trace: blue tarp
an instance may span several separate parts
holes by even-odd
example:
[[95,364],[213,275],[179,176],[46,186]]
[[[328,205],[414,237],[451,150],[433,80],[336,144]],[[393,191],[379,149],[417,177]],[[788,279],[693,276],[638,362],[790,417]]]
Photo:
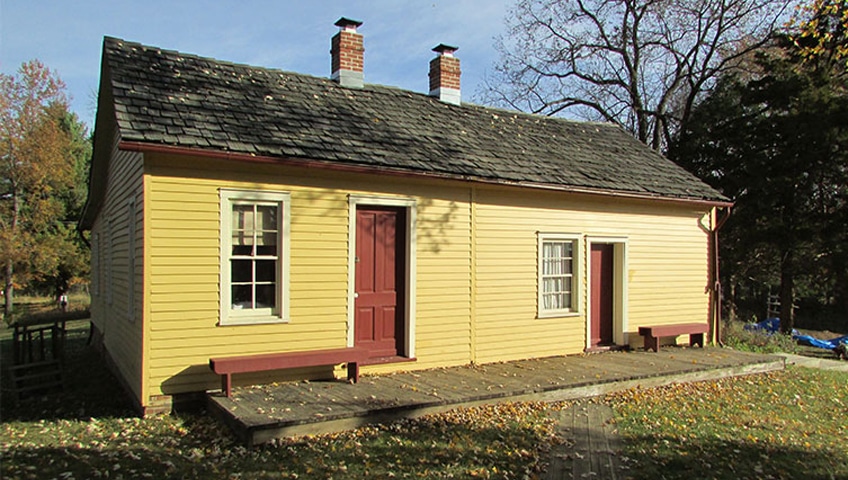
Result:
[[817,339],[808,335],[797,335],[792,337],[802,344],[806,344],[811,346],[825,349],[834,350],[842,343],[848,343],[848,335],[828,340]]
[[[828,340],[821,340],[801,333],[794,329],[792,331],[792,338],[802,344],[824,349],[833,350],[837,348],[842,343],[848,344],[848,335]],[[779,318],[770,318],[758,323],[745,325],[745,329],[751,331],[762,331],[768,334],[772,334],[779,331],[780,322]]]
[[[744,327],[745,330],[752,331],[763,331],[768,334],[779,332],[780,318],[769,318],[758,323],[750,324],[746,324]],[[797,331],[793,329],[793,335],[797,333]]]

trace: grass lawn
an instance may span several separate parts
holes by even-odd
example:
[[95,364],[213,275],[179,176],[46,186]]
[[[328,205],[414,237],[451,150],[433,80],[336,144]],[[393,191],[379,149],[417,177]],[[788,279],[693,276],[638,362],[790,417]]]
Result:
[[41,324],[63,319],[70,320],[89,319],[90,298],[88,294],[77,292],[69,295],[66,311],[62,312],[54,299],[46,297],[15,296],[13,314],[10,323],[19,322],[23,324]]
[[[5,391],[0,406],[0,478],[66,479],[101,478],[221,478],[244,479],[289,478],[536,478],[547,459],[549,448],[556,440],[550,410],[568,408],[569,404],[509,403],[494,406],[455,410],[443,414],[337,434],[291,439],[249,450],[235,443],[228,431],[201,413],[142,419],[136,418],[116,382],[104,369],[96,353],[86,347],[87,322],[70,322],[68,389],[50,396],[30,398],[15,406]],[[845,442],[848,423],[848,373],[830,373],[794,368],[786,372],[657,389],[635,390],[603,399],[613,405],[633,478],[839,478],[848,478],[848,449]],[[9,332],[0,329],[0,346],[8,356]]]
[[[295,478],[517,478],[532,477],[552,440],[553,426],[541,404],[513,403],[454,411],[430,417],[336,434],[287,440],[249,450],[237,444],[228,431],[201,413],[137,419],[114,378],[104,369],[97,354],[85,346],[88,322],[69,322],[68,347],[69,365],[68,389],[61,393],[28,399],[17,407],[5,393],[2,397],[0,435],[0,479],[169,478],[238,479]],[[0,346],[8,356],[10,332],[0,330]]]
[[848,478],[848,372],[823,371],[801,368],[790,368],[785,371],[716,381],[624,392],[606,397],[613,406],[627,456],[631,461],[633,478],[656,478],[677,479],[707,478],[730,479],[794,478],[821,479]]

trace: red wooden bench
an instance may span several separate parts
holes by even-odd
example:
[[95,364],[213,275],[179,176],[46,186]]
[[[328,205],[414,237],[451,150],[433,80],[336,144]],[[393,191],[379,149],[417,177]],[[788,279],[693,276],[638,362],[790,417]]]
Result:
[[644,336],[644,346],[646,350],[649,349],[658,352],[659,348],[659,338],[666,337],[688,334],[690,337],[690,346],[698,345],[704,347],[704,334],[709,331],[709,325],[705,323],[688,323],[684,324],[653,326],[643,326],[638,329],[639,335]]
[[222,375],[222,390],[227,397],[231,396],[232,390],[232,374],[243,373],[283,369],[336,365],[346,363],[349,381],[357,382],[359,378],[359,364],[367,359],[369,354],[368,350],[360,347],[347,348],[251,355],[216,358],[210,358],[209,363],[211,369],[217,374]]

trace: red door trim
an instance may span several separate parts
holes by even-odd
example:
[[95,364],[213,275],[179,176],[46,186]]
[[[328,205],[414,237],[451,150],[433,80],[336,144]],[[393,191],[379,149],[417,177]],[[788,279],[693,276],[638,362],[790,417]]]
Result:
[[589,348],[612,345],[614,341],[614,300],[615,270],[614,266],[615,258],[615,245],[611,243],[591,243],[589,260],[590,266],[590,291]]
[[354,265],[354,346],[370,349],[370,358],[388,358],[399,357],[405,353],[406,339],[405,315],[406,307],[406,208],[358,205],[356,209],[356,247]]

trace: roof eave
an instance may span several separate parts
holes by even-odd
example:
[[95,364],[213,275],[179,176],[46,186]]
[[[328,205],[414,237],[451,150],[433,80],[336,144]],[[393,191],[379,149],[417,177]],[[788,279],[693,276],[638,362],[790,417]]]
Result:
[[328,160],[319,160],[299,158],[277,157],[191,147],[185,147],[137,141],[122,141],[117,145],[120,150],[141,152],[196,156],[244,162],[271,164],[280,164],[354,173],[376,173],[397,176],[462,181],[493,185],[510,186],[597,196],[602,196],[636,200],[645,200],[708,207],[728,207],[733,205],[732,201],[689,197],[672,197],[655,194],[600,189],[596,188],[546,184],[531,182],[518,182],[467,175],[427,172],[362,165],[344,164]]
[[81,231],[89,230],[93,227],[94,221],[102,205],[105,194],[110,157],[117,126],[117,122],[111,86],[111,75],[104,46],[101,62],[100,82],[98,92],[98,106],[95,121],[92,156],[88,182],[88,195],[77,228]]

